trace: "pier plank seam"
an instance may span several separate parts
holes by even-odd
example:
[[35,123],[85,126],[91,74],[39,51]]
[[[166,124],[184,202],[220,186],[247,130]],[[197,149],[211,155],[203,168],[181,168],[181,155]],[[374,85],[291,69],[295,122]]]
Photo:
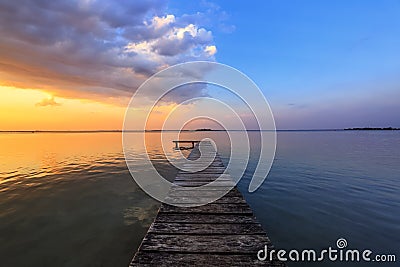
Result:
[[[129,266],[210,266],[214,265],[225,266],[287,266],[275,258],[271,261],[259,261],[256,253],[266,245],[270,251],[273,246],[266,233],[241,194],[235,186],[228,193],[221,198],[211,203],[202,206],[192,207],[179,207],[162,203],[155,218]],[[174,184],[188,188],[203,185],[215,180],[224,172],[225,168],[218,154],[217,154],[210,166],[203,171],[193,173],[182,171],[178,172]],[[179,203],[189,203],[200,199],[207,199],[207,190],[180,191],[178,187],[172,187],[167,197],[171,201],[175,200]],[[223,190],[233,184],[229,174],[223,174],[227,176],[212,189]],[[198,143],[189,154],[188,159],[195,160],[201,156]],[[201,144],[213,149],[212,143]],[[196,167],[202,163],[195,163]]]

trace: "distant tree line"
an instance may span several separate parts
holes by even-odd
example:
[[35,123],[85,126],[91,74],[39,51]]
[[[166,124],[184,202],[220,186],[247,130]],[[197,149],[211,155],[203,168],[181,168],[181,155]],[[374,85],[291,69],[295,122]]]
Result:
[[357,128],[347,128],[343,130],[400,130],[400,128],[386,127],[367,127],[359,128],[355,127]]

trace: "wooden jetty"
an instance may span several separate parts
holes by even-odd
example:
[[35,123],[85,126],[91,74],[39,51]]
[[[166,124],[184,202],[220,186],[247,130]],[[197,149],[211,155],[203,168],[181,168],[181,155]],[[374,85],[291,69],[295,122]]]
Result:
[[[176,150],[183,149],[193,149],[195,148],[195,144],[197,144],[201,141],[193,140],[173,140],[175,141],[171,141],[175,144],[175,148]],[[191,145],[191,147],[180,147],[179,144],[181,143],[190,143]]]
[[[235,186],[226,195],[214,202],[202,206],[192,207],[179,207],[162,203],[154,222],[151,225],[132,261],[129,266],[209,266],[213,265],[224,266],[252,266],[256,265],[273,266],[286,266],[285,263],[279,261],[275,258],[271,261],[259,261],[256,254],[267,245],[269,251],[274,248],[265,232],[241,194]],[[207,197],[207,190],[200,191],[180,191],[178,186],[193,187],[206,184],[218,178],[226,169],[217,153],[211,165],[204,170],[195,173],[182,171],[178,173],[174,182],[175,186],[171,188],[168,198],[182,202],[194,200],[198,197]],[[188,159],[193,160],[199,158],[200,152],[197,144],[191,152]],[[212,146],[210,142],[205,143],[201,145]],[[220,186],[225,186],[223,181]]]

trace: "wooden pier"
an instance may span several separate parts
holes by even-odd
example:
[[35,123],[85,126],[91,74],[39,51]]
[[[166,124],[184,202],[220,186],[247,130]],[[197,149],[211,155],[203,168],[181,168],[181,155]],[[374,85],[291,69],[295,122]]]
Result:
[[[183,149],[193,149],[195,148],[195,144],[197,144],[201,141],[193,140],[173,140],[175,141],[171,141],[175,144],[175,148],[176,150]],[[181,143],[190,143],[191,145],[191,147],[180,147],[179,144]]]
[[[202,206],[192,207],[178,207],[162,203],[154,222],[151,225],[132,261],[130,266],[216,266],[252,266],[256,265],[273,266],[287,266],[275,258],[271,261],[259,261],[256,254],[267,245],[268,250],[274,249],[264,230],[254,216],[252,211],[237,188],[233,187],[226,195],[214,202]],[[180,203],[194,201],[198,197],[207,197],[207,190],[201,191],[195,190],[192,195],[189,190],[180,191],[178,186],[191,187],[195,187],[206,184],[216,179],[224,172],[225,168],[218,154],[211,165],[202,171],[193,173],[181,171],[178,173],[174,182],[177,186],[173,186],[168,196],[169,200],[177,199]],[[191,152],[188,158],[192,160],[199,158],[200,152],[197,144]],[[229,177],[224,177],[223,181],[216,185],[223,187],[232,182]],[[210,142],[201,145],[212,146]]]

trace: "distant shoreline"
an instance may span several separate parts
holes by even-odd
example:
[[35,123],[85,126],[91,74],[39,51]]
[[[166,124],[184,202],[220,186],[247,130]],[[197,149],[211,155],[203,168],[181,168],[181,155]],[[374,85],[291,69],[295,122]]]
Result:
[[[128,132],[126,133],[133,132],[131,133],[140,132],[179,132],[177,131],[186,132],[202,132],[206,131],[215,132],[222,132],[226,130],[210,129],[205,129],[183,130],[161,130],[157,129],[153,130],[128,130],[122,131],[124,130],[0,130],[0,133],[117,133]],[[356,128],[334,129],[277,129],[276,132],[306,132],[339,131],[396,131],[400,130],[400,128],[388,127],[354,127]],[[259,132],[260,130],[249,129],[248,132]],[[243,130],[237,130],[233,129],[226,131],[238,132]],[[272,130],[261,130],[267,132]]]
[[400,128],[387,127],[383,128],[377,127],[365,127],[361,128],[349,128],[343,129],[347,131],[347,130],[356,131],[379,131],[386,130],[384,131],[390,130],[388,131],[396,130],[400,130]]

